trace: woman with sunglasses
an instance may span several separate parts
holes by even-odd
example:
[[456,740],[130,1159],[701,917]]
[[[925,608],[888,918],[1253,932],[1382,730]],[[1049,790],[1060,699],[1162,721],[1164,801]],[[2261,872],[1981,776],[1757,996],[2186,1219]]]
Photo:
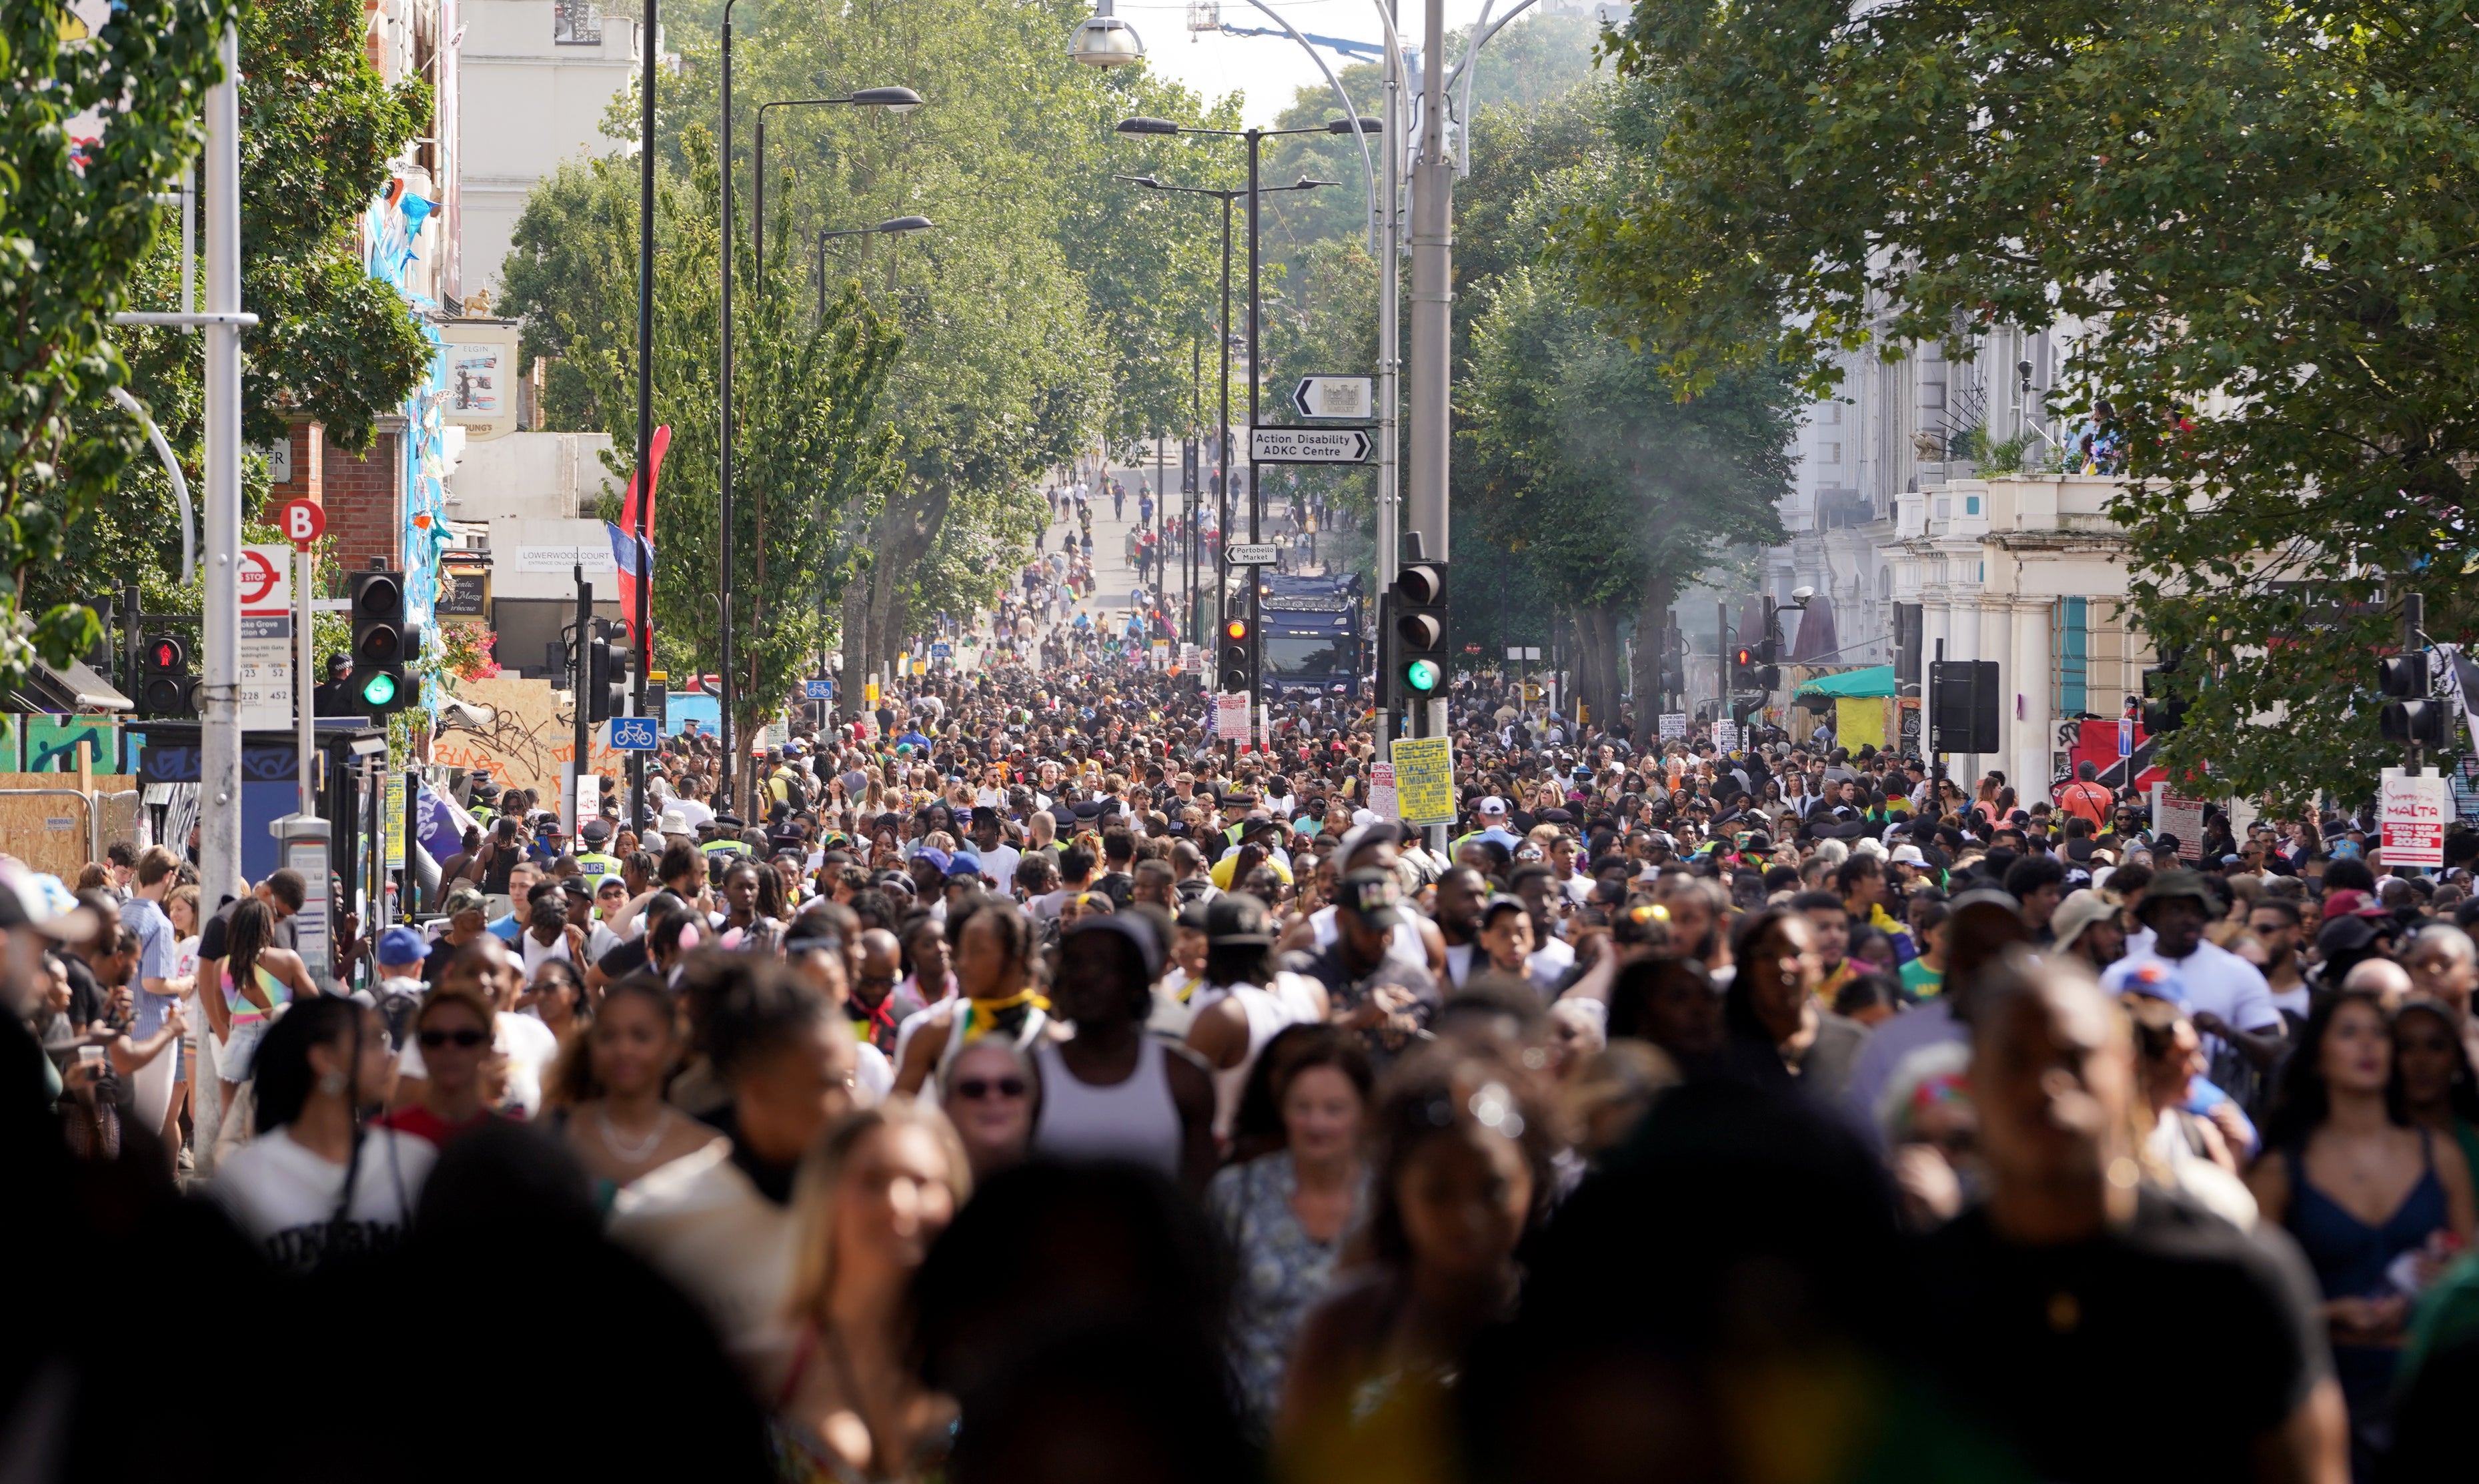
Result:
[[421,1078],[417,1099],[383,1115],[379,1124],[441,1147],[459,1135],[480,1126],[494,1114],[490,1100],[493,1085],[505,1083],[504,1058],[494,1051],[495,1011],[471,979],[448,978],[427,995],[414,1018],[411,1035],[420,1055]]
[[582,1026],[592,1018],[580,973],[575,964],[565,959],[549,959],[535,969],[530,985],[519,1001],[519,1013],[529,1013],[550,1031],[562,1046],[568,1045]]
[[560,1134],[594,1181],[598,1207],[607,1212],[618,1190],[648,1173],[702,1149],[720,1138],[712,1127],[673,1109],[663,1098],[666,1085],[685,1049],[675,996],[668,986],[651,975],[633,975],[613,984],[581,1040],[570,1043],[555,1078]]
[[976,1183],[1022,1162],[1030,1144],[1038,1094],[1037,1077],[1029,1059],[1010,1042],[987,1036],[961,1049],[939,1077],[940,1103],[963,1146]]

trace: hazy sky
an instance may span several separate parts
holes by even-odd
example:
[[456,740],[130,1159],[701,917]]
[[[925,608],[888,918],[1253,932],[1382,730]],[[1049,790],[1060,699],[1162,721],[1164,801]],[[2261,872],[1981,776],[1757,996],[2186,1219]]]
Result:
[[[1211,99],[1240,91],[1244,121],[1256,125],[1270,124],[1301,86],[1324,83],[1315,63],[1297,43],[1285,37],[1241,37],[1188,31],[1186,0],[1116,0],[1115,13],[1132,22],[1147,45],[1149,66]],[[1300,32],[1376,43],[1384,37],[1373,0],[1264,0]],[[1229,25],[1276,29],[1248,0],[1220,0],[1220,18]],[[1471,24],[1480,14],[1483,0],[1444,0],[1446,29]],[[1422,14],[1419,5],[1398,0],[1397,22],[1406,39],[1416,44]],[[1351,58],[1320,47],[1319,54],[1338,73]],[[1370,100],[1358,100],[1365,111],[1374,112]],[[1501,1],[1495,13],[1503,14],[1508,6]]]

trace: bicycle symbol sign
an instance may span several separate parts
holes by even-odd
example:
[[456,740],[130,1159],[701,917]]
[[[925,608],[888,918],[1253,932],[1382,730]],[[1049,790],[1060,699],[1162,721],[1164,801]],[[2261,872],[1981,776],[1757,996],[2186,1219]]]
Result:
[[615,717],[610,720],[610,746],[617,750],[654,750],[658,746],[657,726],[652,717]]

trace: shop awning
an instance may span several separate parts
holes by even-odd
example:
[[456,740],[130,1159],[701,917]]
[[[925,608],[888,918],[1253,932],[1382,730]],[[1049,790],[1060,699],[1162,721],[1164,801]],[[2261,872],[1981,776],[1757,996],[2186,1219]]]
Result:
[[1895,670],[1891,664],[1850,670],[1815,678],[1799,685],[1794,695],[1801,698],[1854,699],[1894,697],[1897,693]]

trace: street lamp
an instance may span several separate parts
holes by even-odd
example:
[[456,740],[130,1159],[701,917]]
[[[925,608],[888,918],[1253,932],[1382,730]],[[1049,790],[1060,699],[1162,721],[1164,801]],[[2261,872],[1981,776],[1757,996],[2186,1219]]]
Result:
[[[1251,129],[1237,131],[1190,127],[1158,117],[1137,115],[1124,118],[1114,127],[1118,134],[1139,137],[1193,135],[1244,140],[1248,147],[1248,185],[1244,192],[1225,193],[1198,191],[1192,193],[1225,195],[1224,384],[1221,427],[1222,448],[1223,541],[1229,541],[1228,478],[1230,465],[1228,384],[1228,198],[1236,193],[1248,199],[1248,274],[1246,345],[1248,357],[1247,423],[1253,429],[1258,423],[1262,364],[1260,356],[1260,215],[1257,198],[1266,192],[1260,186],[1261,147],[1264,138],[1304,134],[1366,134],[1382,132],[1382,121],[1367,117],[1339,117],[1317,127],[1279,130]],[[1248,540],[1253,544],[1261,540],[1262,488],[1251,462]],[[1294,185],[1274,190],[1307,190],[1331,183],[1303,177]],[[1249,582],[1250,621],[1255,623],[1259,583]],[[1185,190],[1161,185],[1149,177],[1133,178],[1152,190]],[[1217,572],[1217,593],[1224,589]]]
[[[732,713],[734,683],[732,600],[735,579],[732,503],[734,437],[733,270],[736,239],[733,180],[733,36],[730,13],[736,0],[726,0],[721,39],[722,192],[720,206],[721,273],[719,474],[719,587],[721,594],[719,735],[723,761],[722,785],[729,799],[737,771]],[[836,104],[906,112],[924,101],[912,89],[892,86],[868,88],[841,97],[785,100],[762,104],[757,111],[755,267],[763,290],[765,113],[775,107]],[[643,211],[652,218],[651,194]],[[652,148],[651,126],[646,147]]]
[[818,234],[817,258],[817,274],[819,289],[819,315],[824,317],[827,302],[826,243],[831,239],[882,235],[898,236],[933,228],[935,223],[926,217],[916,215],[889,218],[870,227],[855,229],[824,230]]
[[1133,26],[1113,13],[1113,0],[1099,0],[1095,14],[1077,25],[1066,43],[1069,57],[1078,63],[1098,67],[1127,65],[1141,62],[1145,56],[1144,44]]

